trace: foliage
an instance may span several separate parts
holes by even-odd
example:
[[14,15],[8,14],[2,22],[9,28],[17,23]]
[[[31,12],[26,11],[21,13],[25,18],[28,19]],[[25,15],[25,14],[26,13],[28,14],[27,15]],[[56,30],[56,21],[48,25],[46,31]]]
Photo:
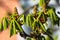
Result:
[[[22,29],[22,25],[25,24],[30,27],[32,27],[30,28],[34,31],[30,33],[32,34],[30,36],[26,36],[26,40],[47,40],[48,39],[49,40],[53,40],[55,39],[51,36],[52,34],[52,32],[50,28],[46,29],[44,25],[44,23],[46,23],[48,16],[53,24],[51,25],[60,24],[58,23],[59,21],[57,14],[56,16],[55,9],[53,7],[49,7],[48,4],[50,0],[40,0],[38,5],[39,5],[40,8],[41,6],[41,10],[36,10],[39,8],[36,6],[34,6],[34,10],[32,14],[29,14],[25,16],[24,14],[18,15],[18,13],[16,8],[15,6],[15,10],[14,13],[9,15],[8,17],[4,17],[2,20],[2,22],[0,22],[0,31],[5,30],[9,27],[7,26],[10,26],[10,37],[18,32],[22,33],[24,36],[24,30]],[[44,35],[47,35],[48,36],[47,39],[46,38]],[[8,14],[9,14],[9,13],[8,12]]]

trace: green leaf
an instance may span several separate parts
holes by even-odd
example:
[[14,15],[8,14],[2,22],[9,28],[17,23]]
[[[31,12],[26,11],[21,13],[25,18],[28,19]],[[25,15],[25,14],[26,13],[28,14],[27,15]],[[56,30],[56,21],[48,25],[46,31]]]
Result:
[[43,24],[39,21],[40,26],[45,33],[46,31],[46,30]]
[[3,25],[1,21],[0,23],[0,31],[4,30],[3,29]]
[[47,40],[51,40],[47,35],[45,39]]
[[49,12],[49,16],[51,20],[52,24],[53,27],[54,23],[53,12],[52,11],[54,10],[50,9]]
[[10,38],[13,34],[13,20],[11,20],[10,27]]
[[30,14],[26,16],[26,23],[29,27],[30,25],[30,21],[29,19],[30,17],[29,18]]
[[31,38],[27,37],[26,40],[31,40]]
[[30,26],[31,28],[34,21],[32,14],[31,16],[30,14],[29,19]]
[[42,40],[45,40],[45,38],[46,37],[42,36]]
[[5,31],[8,27],[8,22],[6,17],[4,17],[3,20],[3,28]]
[[55,22],[56,21],[58,20],[57,14],[56,16],[55,10],[52,9],[52,13],[54,14],[52,14]]
[[40,18],[42,14],[42,12],[39,12],[38,15],[37,20],[40,20]]
[[56,35],[55,37],[54,35],[54,40],[58,40],[58,35]]
[[16,29],[15,20],[13,20],[13,34],[16,34]]
[[[19,22],[21,18],[25,18],[24,17],[24,14],[21,14],[17,20]],[[25,19],[23,19],[23,20],[24,20]]]
[[59,26],[58,19],[58,18],[56,14],[54,9],[52,7],[49,11],[49,16],[53,25],[52,26],[55,24],[58,24]]
[[32,25],[32,29],[34,30],[37,24],[37,21],[35,19]]
[[18,28],[19,28],[19,32],[23,32],[23,30],[19,23],[15,20],[15,22]]
[[46,3],[47,0],[39,0],[39,6],[41,6]]

